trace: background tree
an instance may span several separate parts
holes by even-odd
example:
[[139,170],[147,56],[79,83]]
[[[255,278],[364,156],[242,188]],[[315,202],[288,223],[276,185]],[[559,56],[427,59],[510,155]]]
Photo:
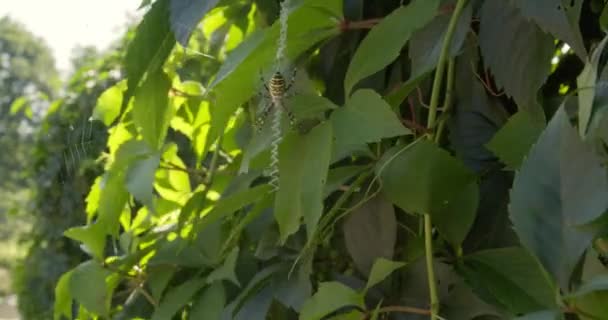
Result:
[[[19,243],[19,234],[28,229],[29,223],[26,213],[28,209],[29,186],[24,171],[31,165],[29,154],[33,144],[33,133],[39,122],[41,112],[48,104],[47,100],[55,95],[59,80],[51,52],[43,40],[33,35],[21,24],[7,17],[1,17],[0,22],[0,151],[0,199],[0,268],[10,269],[19,255],[22,247]],[[0,294],[6,293],[10,284],[9,279],[1,278],[0,283]]]
[[23,178],[18,176],[27,166],[27,157],[25,157],[25,148],[31,141],[32,123],[35,119],[35,111],[38,119],[41,111],[32,109],[36,107],[39,109],[45,105],[42,101],[52,98],[56,93],[59,84],[59,80],[51,50],[47,46],[43,40],[30,33],[24,26],[8,17],[1,17],[0,22],[0,107],[1,135],[0,146],[5,150],[13,150],[3,154],[0,158],[0,168],[2,168],[2,183],[4,187],[13,187],[18,181],[20,188],[24,186]]
[[32,144],[28,150],[28,157],[33,160],[26,173],[31,180],[32,200],[29,212],[33,227],[27,234],[29,249],[15,272],[15,290],[18,296],[18,303],[21,316],[25,319],[51,319],[53,314],[54,288],[60,275],[82,261],[85,256],[76,244],[63,236],[63,230],[86,222],[84,201],[88,190],[101,169],[101,165],[95,161],[100,155],[105,144],[106,133],[101,124],[91,119],[93,109],[101,92],[118,81],[121,73],[120,59],[122,44],[119,42],[106,52],[98,52],[90,48],[75,49],[72,65],[73,74],[69,77],[63,91],[45,112],[44,116],[35,133]]

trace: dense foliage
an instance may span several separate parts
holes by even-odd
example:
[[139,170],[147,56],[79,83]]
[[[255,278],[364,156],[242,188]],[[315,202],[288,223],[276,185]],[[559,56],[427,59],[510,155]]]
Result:
[[101,154],[106,143],[107,133],[103,124],[88,120],[100,94],[119,80],[121,72],[121,44],[102,56],[96,56],[86,51],[74,57],[74,67],[78,67],[65,86],[65,92],[53,102],[38,126],[38,131],[35,137],[35,144],[27,145],[31,166],[28,172],[35,198],[27,208],[34,226],[23,237],[27,239],[29,250],[18,266],[14,276],[14,289],[18,296],[20,313],[26,319],[49,319],[53,317],[54,289],[60,275],[87,259],[77,244],[63,236],[63,230],[85,223],[85,198],[95,178],[102,172],[102,167],[96,160]]
[[[603,27],[608,25],[608,11],[601,1],[563,0],[457,1],[426,0],[365,2],[361,0],[217,1],[156,0],[143,2],[146,13],[124,55],[125,79],[108,88],[98,98],[92,117],[108,126],[106,149],[98,161],[105,167],[86,195],[86,224],[65,230],[64,235],[82,248],[90,258],[62,275],[55,288],[55,319],[430,319],[607,319],[608,273],[605,263],[608,204],[606,86]],[[290,75],[296,67],[294,85]]]

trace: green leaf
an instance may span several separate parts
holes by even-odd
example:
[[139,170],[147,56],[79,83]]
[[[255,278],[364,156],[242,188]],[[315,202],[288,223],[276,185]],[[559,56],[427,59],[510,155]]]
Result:
[[130,43],[125,56],[125,66],[127,77],[127,87],[122,101],[123,107],[128,104],[136,89],[146,73],[151,74],[160,73],[161,69],[172,50],[175,44],[175,39],[171,29],[169,18],[169,4],[170,0],[159,0],[154,3],[137,28],[134,38]]
[[142,141],[130,140],[120,145],[116,153],[114,159],[109,169],[104,176],[101,183],[101,191],[99,197],[98,219],[97,222],[103,227],[107,234],[118,236],[119,220],[120,216],[129,198],[125,185],[125,177],[128,166],[135,160],[151,153],[150,147]]
[[272,286],[267,286],[262,288],[258,291],[243,304],[236,315],[231,319],[238,320],[261,319],[267,319],[268,314],[272,301],[273,303],[274,294]]
[[106,317],[109,313],[111,294],[106,283],[106,278],[111,274],[98,263],[94,261],[86,261],[72,270],[69,279],[69,289],[74,299],[89,311]]
[[316,127],[306,135],[301,135],[293,133],[285,137],[279,148],[279,189],[276,195],[274,216],[279,226],[282,244],[292,234],[299,229],[302,216],[305,221],[309,238],[315,233],[317,223],[323,211],[324,188],[329,167],[332,143],[332,126],[327,122]]
[[70,282],[71,276],[73,271],[68,271],[62,275],[59,279],[55,288],[55,294],[54,298],[55,300],[53,310],[54,316],[54,320],[61,320],[63,316],[72,320],[72,302],[73,298],[70,289]]
[[269,287],[274,275],[282,268],[277,264],[273,264],[256,273],[249,282],[246,287],[241,290],[239,294],[224,310],[223,314],[227,316],[228,319],[234,319],[235,314],[240,311],[241,307],[246,304],[248,300],[251,301],[254,296],[262,290]]
[[159,150],[164,141],[174,109],[169,105],[168,92],[171,86],[171,80],[161,71],[159,72],[149,73],[144,82],[136,91],[134,100],[133,111],[133,120],[141,129],[144,140],[152,147]]
[[[451,14],[442,14],[436,16],[433,20],[422,28],[414,32],[411,38],[409,48],[409,56],[411,60],[412,70],[412,78],[425,74],[435,68],[437,64],[451,17]],[[457,22],[451,42],[448,54],[451,57],[458,55],[469,31],[473,11],[471,3],[468,3],[463,10]]]
[[[273,62],[275,57],[277,40],[280,32],[278,20],[265,32],[255,33],[247,39],[229,55],[217,74],[209,89],[215,91],[217,98],[217,105],[222,105],[222,108],[212,108],[212,124],[207,141],[207,148],[214,141],[225,128],[232,114],[257,91],[264,90],[259,76],[260,72],[273,67]],[[291,10],[288,21],[288,29],[286,53],[288,59],[293,59],[297,57],[303,52],[313,47],[319,42],[337,34],[340,30],[336,26],[335,16],[341,17],[342,13],[342,0],[308,0],[305,5],[299,5]]]
[[22,96],[23,97],[19,97],[12,102],[9,113],[12,115],[13,115],[21,111],[26,106],[28,102],[27,98]]
[[74,227],[69,229],[64,232],[64,236],[81,242],[83,246],[85,251],[89,253],[93,257],[99,261],[103,261],[106,239],[106,235],[105,231],[99,223],[95,223],[84,226],[78,227]]
[[463,264],[457,266],[457,270],[472,287],[482,299],[497,303],[513,313],[517,314],[535,311],[540,309],[556,307],[555,296],[555,289],[538,263],[530,254],[521,248],[512,247],[480,251],[464,257]]
[[147,284],[150,289],[150,293],[155,300],[155,301],[159,301],[163,293],[176,271],[174,266],[170,265],[159,265],[157,266],[148,266],[148,278]]
[[530,149],[536,141],[544,128],[541,124],[533,120],[528,113],[520,111],[511,117],[508,121],[494,136],[486,145],[489,150],[499,157],[502,162],[506,164],[509,168],[514,170],[519,168],[524,160]]
[[426,25],[436,15],[439,4],[439,0],[416,0],[406,6],[400,7],[381,20],[381,22],[374,26],[360,44],[351,61],[346,74],[344,86],[346,95],[350,95],[355,85],[363,79],[379,71],[388,65],[397,58],[402,48],[410,38],[414,31]]
[[197,227],[202,230],[207,226],[212,224],[218,221],[222,218],[258,200],[271,191],[270,186],[268,185],[261,185],[244,190],[221,199],[217,202],[211,211],[207,213]]
[[107,142],[107,146],[110,154],[116,154],[116,152],[122,144],[132,139],[134,139],[137,134],[138,133],[134,132],[132,123],[127,124],[119,121],[116,125],[108,129],[109,134]]
[[320,320],[330,313],[343,307],[350,306],[354,306],[363,307],[364,304],[362,296],[358,293],[350,288],[338,282],[325,282],[320,283],[318,291],[306,302],[302,308],[299,318],[301,320]]
[[576,298],[574,304],[577,310],[583,311],[585,313],[579,312],[581,320],[588,320],[603,319],[608,313],[608,304],[605,302],[608,301],[608,290],[603,291],[595,291],[582,296]]
[[200,278],[196,279],[190,279],[178,286],[173,288],[166,294],[153,314],[150,320],[162,320],[171,319],[182,308],[189,303],[191,299],[199,290],[205,286],[207,280]]
[[503,319],[504,310],[499,309],[499,306],[488,304],[475,294],[471,288],[463,280],[448,285],[449,291],[445,296],[440,296],[441,301],[443,301],[441,309],[441,315],[446,319],[479,319],[492,320]]
[[335,104],[326,98],[315,94],[297,94],[289,99],[287,103],[289,108],[291,109],[296,119],[324,118],[324,113],[329,110],[335,109],[338,107]]
[[516,0],[514,2],[524,16],[534,20],[540,28],[568,44],[572,47],[577,55],[584,61],[587,57],[587,53],[579,27],[579,19],[584,0],[542,0],[538,1]]
[[594,220],[602,214],[608,205],[608,184],[605,170],[591,148],[583,143],[575,130],[569,123],[568,117],[564,109],[560,107],[516,175],[511,192],[510,216],[522,244],[537,256],[548,272],[566,289],[572,271],[593,237],[592,233],[575,227]]
[[256,166],[260,166],[258,159],[264,157],[262,162],[264,166],[268,165],[268,153],[262,153],[269,149],[272,143],[273,138],[272,125],[271,127],[272,122],[268,121],[261,129],[262,130],[254,134],[243,151],[243,159],[241,162],[239,170],[239,174],[245,174],[250,172],[250,165],[254,165],[254,169],[262,169]]
[[222,265],[211,272],[207,277],[206,281],[210,284],[214,282],[224,280],[228,280],[232,281],[235,285],[240,286],[240,284],[235,273],[235,269],[238,256],[239,252],[239,248],[235,247],[228,255]]
[[289,273],[281,274],[275,276],[276,282],[274,292],[275,290],[275,299],[279,301],[284,305],[293,309],[299,312],[306,301],[312,294],[312,285],[310,280],[312,275],[312,269],[310,264],[304,265],[297,269],[293,275],[289,276]]
[[474,175],[459,161],[431,142],[424,140],[409,145],[396,147],[385,154],[376,168],[377,174],[382,179],[383,189],[389,200],[409,213],[429,214],[434,217],[434,221],[440,232],[455,244],[463,239],[474,221],[477,206],[476,199],[478,193]]
[[578,95],[578,100],[579,106],[578,108],[579,132],[581,136],[585,136],[587,133],[593,111],[594,99],[596,92],[596,82],[598,77],[600,58],[603,52],[604,47],[608,41],[608,36],[606,36],[600,43],[593,52],[589,60],[587,60],[584,69],[577,78],[577,87],[580,88]]
[[583,266],[581,274],[581,278],[582,284],[572,293],[564,297],[567,301],[568,305],[574,305],[579,310],[585,311],[586,315],[580,315],[583,320],[593,320],[595,315],[595,319],[601,319],[603,315],[608,314],[608,306],[605,301],[608,301],[608,275],[606,272],[606,267],[594,253],[591,249],[585,256],[585,260],[582,262]]
[[[186,198],[190,197],[191,191],[191,184],[188,172],[181,170],[168,170],[165,169],[156,171],[156,179],[154,184],[154,188],[162,198],[178,203],[183,205]],[[180,168],[187,168],[186,164],[181,159],[178,154],[178,146],[172,142],[163,147],[164,151],[162,155],[162,162],[170,164],[170,166],[176,166]]]
[[90,223],[95,216],[97,212],[99,205],[99,199],[101,191],[102,176],[98,176],[95,180],[91,187],[89,192],[85,200],[87,204],[86,207],[87,219],[87,223]]
[[212,228],[207,228],[204,234],[197,236],[209,241],[205,243],[208,247],[215,247],[213,252],[205,252],[205,250],[197,248],[196,246],[181,238],[178,238],[172,241],[158,241],[158,250],[148,263],[149,266],[173,265],[186,267],[197,268],[214,265],[219,259],[220,240],[216,230]]
[[[302,183],[301,203],[304,221],[306,225],[307,234],[310,240],[315,233],[317,228],[317,224],[323,212],[324,189],[327,179],[331,158],[333,142],[333,128],[328,121],[316,127],[305,136],[300,154],[305,160],[301,163],[302,167]],[[289,171],[281,171],[285,174],[289,174]]]
[[[475,220],[476,215],[480,199],[479,191],[479,187],[476,181],[472,181],[459,190],[455,190],[452,197],[445,205],[438,208],[432,212],[433,219],[433,223],[441,235],[450,243],[456,248],[464,241]],[[454,223],[455,219],[459,223]]]
[[120,216],[129,197],[124,185],[124,177],[120,176],[122,171],[118,170],[111,171],[107,172],[102,181],[102,187],[99,199],[98,218],[97,223],[104,228],[106,233],[116,236],[118,235],[119,221]]
[[135,160],[128,168],[125,179],[127,190],[138,200],[151,210],[154,211],[153,200],[153,188],[156,170],[160,163],[160,154],[153,154],[147,157]]
[[103,122],[106,126],[110,126],[119,115],[122,104],[123,98],[123,94],[126,88],[126,81],[122,81],[105,90],[99,97],[93,111],[92,119],[99,120]]
[[215,282],[215,283],[206,288],[194,303],[189,315],[189,319],[194,320],[200,320],[204,319],[213,320],[217,320],[221,319],[221,314],[226,303],[226,294],[223,286],[221,282]]
[[482,6],[479,39],[481,51],[485,65],[490,68],[498,87],[504,87],[505,93],[513,98],[517,104],[519,109],[530,113],[535,120],[544,121],[544,114],[536,99],[536,93],[549,75],[551,66],[550,62],[554,52],[554,46],[552,37],[543,33],[536,25],[528,20],[508,1],[485,1]]
[[382,258],[378,258],[371,269],[366,286],[363,292],[365,292],[372,287],[381,282],[385,279],[392,273],[396,270],[406,265],[406,263],[402,262],[393,261]]
[[198,25],[205,14],[217,4],[218,0],[193,1],[187,0],[170,0],[170,16],[171,28],[177,41],[184,47],[188,47],[188,41],[192,32]]
[[331,122],[333,126],[336,143],[336,150],[333,152],[338,155],[343,155],[345,150],[351,150],[351,148],[368,143],[377,142],[384,138],[392,137],[411,134],[411,131],[404,127],[389,105],[375,92],[369,89],[357,90],[347,102],[345,106],[334,111],[331,116]]
[[[393,206],[384,196],[380,195],[371,199],[362,205],[347,216],[343,225],[343,231],[346,248],[354,263],[358,270],[367,276],[378,258],[393,259],[394,249],[397,236],[397,223]],[[355,199],[356,204],[363,199]]]

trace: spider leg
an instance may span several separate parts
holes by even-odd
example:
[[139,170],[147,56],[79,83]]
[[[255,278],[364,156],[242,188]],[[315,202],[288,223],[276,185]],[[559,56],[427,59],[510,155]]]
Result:
[[260,79],[265,89],[269,96],[269,94],[270,90],[263,75],[261,71],[259,72],[260,78]]
[[255,127],[256,126],[257,127],[257,131],[261,131],[266,119],[270,113],[272,109],[273,104],[272,102],[268,102],[260,114],[256,119]]
[[285,91],[287,91],[294,85],[297,72],[297,70],[295,67],[292,71],[292,74],[289,81],[286,85],[285,87]]
[[283,109],[286,113],[288,117],[290,125],[293,126],[296,124],[296,118],[292,111],[283,103],[281,103],[281,105]]
[[258,92],[258,95],[262,98],[267,99],[265,100],[270,100],[271,98],[271,97],[268,91],[262,91]]

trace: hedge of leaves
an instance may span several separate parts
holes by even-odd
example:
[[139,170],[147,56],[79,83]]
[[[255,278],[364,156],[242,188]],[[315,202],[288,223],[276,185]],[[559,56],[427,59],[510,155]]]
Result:
[[[606,97],[605,40],[580,31],[583,16],[599,29],[606,17],[602,1],[450,1],[430,0],[400,1],[293,0],[288,7],[287,57],[297,71],[294,85],[280,103],[296,117],[293,127],[284,113],[277,168],[269,168],[273,133],[270,122],[256,129],[255,121],[265,105],[266,83],[278,67],[274,61],[280,30],[277,2],[156,0],[143,2],[146,13],[125,53],[126,78],[101,94],[92,116],[109,127],[103,174],[97,178],[86,198],[86,225],[65,230],[64,235],[78,243],[91,258],[64,274],[56,284],[55,319],[305,319],[607,319],[608,275],[605,263],[608,201]],[[269,186],[269,169],[279,169],[278,191]],[[575,65],[575,71],[555,80],[564,67]],[[202,33],[189,40],[201,22]],[[288,71],[280,70],[289,83]]]

